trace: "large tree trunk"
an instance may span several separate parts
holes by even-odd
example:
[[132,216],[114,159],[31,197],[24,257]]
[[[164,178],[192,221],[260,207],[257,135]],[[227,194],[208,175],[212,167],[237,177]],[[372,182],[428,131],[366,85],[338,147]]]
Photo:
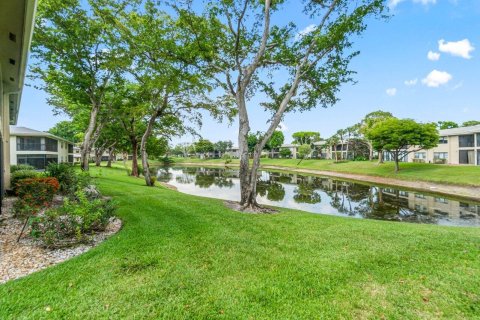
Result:
[[95,164],[98,168],[101,164],[101,160],[104,150],[103,148],[97,148],[99,149],[95,149]]
[[397,150],[396,152],[394,152],[395,168],[395,173],[398,173],[400,169],[399,164],[399,154]]
[[136,137],[132,136],[130,137],[132,149],[132,166],[131,175],[137,177],[139,176],[138,167],[138,142]]
[[240,205],[243,207],[256,204],[255,197],[252,201],[252,187],[250,182],[249,161],[249,157],[248,142],[247,138],[250,130],[248,117],[245,100],[243,94],[239,93],[237,95],[237,105],[239,109],[239,134],[238,139],[239,147],[240,169],[239,167],[240,181],[240,186],[241,192]]
[[113,156],[114,148],[112,147],[111,146],[108,150],[108,161],[106,166],[109,167],[111,167],[112,161],[114,154]]
[[369,141],[367,141],[367,145],[369,149],[369,160],[371,161],[373,160],[374,152],[373,146],[371,142]]
[[384,163],[384,159],[383,150],[381,150],[379,151],[378,164],[382,164]]
[[85,171],[89,171],[89,156],[91,148],[92,142],[91,144],[91,139],[96,127],[97,118],[100,107],[98,104],[94,104],[91,111],[90,116],[89,124],[85,133],[84,139],[81,148],[81,169]]
[[147,127],[142,137],[141,142],[141,155],[143,170],[144,178],[147,186],[154,186],[154,182],[151,179],[150,170],[149,172],[148,156],[146,148],[147,141],[151,134],[153,126],[156,121],[156,120],[159,115],[160,111],[161,110],[157,109],[150,119],[148,123]]

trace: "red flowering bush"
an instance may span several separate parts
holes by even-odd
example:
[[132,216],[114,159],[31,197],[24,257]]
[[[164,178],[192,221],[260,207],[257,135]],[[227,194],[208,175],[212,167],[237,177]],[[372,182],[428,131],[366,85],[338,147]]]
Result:
[[23,204],[33,209],[38,209],[50,206],[53,200],[55,193],[57,193],[60,187],[58,180],[56,178],[48,177],[42,178],[33,178],[23,179],[17,182],[15,187],[16,193]]

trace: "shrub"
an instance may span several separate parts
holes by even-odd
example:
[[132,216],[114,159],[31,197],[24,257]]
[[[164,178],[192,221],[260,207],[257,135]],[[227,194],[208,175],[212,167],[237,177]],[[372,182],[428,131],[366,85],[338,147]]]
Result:
[[60,207],[47,210],[44,215],[35,218],[32,223],[31,235],[42,240],[47,247],[59,247],[85,241],[88,240],[88,234],[94,231],[103,231],[116,210],[114,203],[110,200],[97,199],[93,200],[88,199],[87,195],[82,190],[75,193],[77,200],[65,199],[63,205]]
[[168,157],[162,157],[164,158],[160,158],[160,162],[161,161],[163,165],[167,166],[172,164],[173,162],[174,164],[174,160]]
[[10,172],[13,173],[22,170],[35,170],[35,167],[32,166],[27,164],[20,164],[16,165],[12,165],[10,168]]
[[157,181],[157,180],[156,176],[152,176],[154,175],[150,176],[150,181],[152,186],[154,186],[156,181]]
[[232,158],[230,154],[225,154],[222,156],[222,160],[223,159],[225,160],[225,164],[228,164],[232,162]]
[[49,206],[53,200],[54,195],[58,191],[60,187],[57,179],[50,177],[46,177],[44,178],[33,178],[23,179],[17,182],[15,188],[19,199],[25,202],[25,204],[33,208],[40,208]]
[[45,175],[56,178],[60,185],[60,191],[66,194],[70,194],[74,193],[77,189],[77,176],[75,170],[73,166],[65,163],[50,163],[47,167],[45,171]]
[[29,179],[39,177],[40,173],[34,170],[20,170],[13,172],[11,175],[11,185],[14,191],[16,191],[16,186],[19,181],[25,179]]
[[367,161],[368,159],[366,157],[362,156],[357,156],[352,160],[355,161]]

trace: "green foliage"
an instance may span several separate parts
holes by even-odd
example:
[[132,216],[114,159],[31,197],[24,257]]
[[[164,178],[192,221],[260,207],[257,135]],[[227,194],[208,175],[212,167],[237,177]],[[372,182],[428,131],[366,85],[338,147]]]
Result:
[[469,120],[471,121],[467,121],[462,124],[462,127],[467,127],[471,126],[480,125],[480,121],[474,120]]
[[214,150],[217,151],[218,151],[223,154],[224,153],[228,150],[232,148],[233,146],[233,142],[229,140],[225,140],[227,141],[219,141],[214,144]]
[[69,164],[63,163],[50,163],[45,170],[45,174],[50,177],[53,177],[57,179],[60,185],[60,191],[65,194],[74,194],[77,190],[77,175],[75,170],[73,166]]
[[13,173],[17,171],[23,170],[32,171],[36,169],[32,166],[27,164],[19,164],[17,165],[11,165],[10,168],[10,173]]
[[290,158],[292,154],[293,153],[289,150],[291,149],[286,148],[282,148],[281,150],[280,148],[280,156],[283,158]]
[[195,151],[198,153],[203,154],[214,151],[214,146],[212,142],[206,139],[200,139],[199,141],[194,144],[195,148]]
[[102,231],[104,230],[115,211],[115,206],[110,200],[96,199],[89,199],[83,191],[77,191],[75,195],[75,200],[65,199],[63,205],[57,208],[53,208],[46,211],[44,215],[35,218],[32,222],[32,236],[40,239],[48,247],[60,247],[88,240],[88,234],[95,231]]
[[297,154],[299,158],[303,159],[307,157],[311,154],[312,150],[311,146],[308,144],[304,144],[300,146],[299,145]]
[[267,142],[265,146],[265,149],[270,150],[277,148],[279,148],[284,142],[285,137],[284,136],[283,132],[278,130],[273,132],[271,137]]
[[69,121],[60,121],[53,127],[48,130],[48,132],[58,137],[60,137],[74,143],[76,143],[80,142],[82,136],[82,132],[76,127],[78,124],[77,122]]
[[302,131],[301,132],[297,132],[293,133],[292,138],[294,139],[293,143],[301,145],[306,144],[311,145],[315,142],[319,141],[320,139],[320,132]]
[[228,164],[232,162],[232,156],[229,154],[223,154],[222,158],[225,162],[225,164]]
[[372,142],[374,148],[379,151],[383,150],[391,152],[394,156],[397,172],[399,169],[399,162],[401,158],[413,152],[424,149],[430,149],[438,145],[439,137],[436,124],[431,123],[425,124],[418,123],[410,119],[402,119],[390,118],[378,123],[369,131],[367,136]]
[[456,122],[450,121],[439,121],[438,123],[437,121],[438,129],[440,130],[456,128],[460,127],[459,126]]
[[35,178],[40,176],[39,172],[35,170],[25,170],[21,169],[23,170],[18,170],[12,173],[11,176],[11,184],[12,188],[15,192],[16,186],[19,181],[23,179]]
[[249,133],[247,137],[248,152],[251,153],[254,151],[255,147],[258,143],[259,137],[258,138],[259,134],[258,131],[256,134],[252,133]]

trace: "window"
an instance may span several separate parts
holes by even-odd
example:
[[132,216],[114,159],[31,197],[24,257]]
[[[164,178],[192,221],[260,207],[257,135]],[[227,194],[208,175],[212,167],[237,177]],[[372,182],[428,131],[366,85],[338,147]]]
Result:
[[45,151],[56,152],[58,151],[58,141],[50,138],[45,138]]
[[425,195],[416,193],[415,196],[415,198],[424,199],[426,199]]
[[428,213],[428,208],[426,206],[417,204],[415,206],[415,211],[416,211],[420,213]]
[[439,203],[448,204],[448,200],[444,198],[435,198],[435,202]]
[[18,137],[16,138],[17,142],[17,151],[40,151],[44,150],[44,145],[42,145],[41,137]]
[[448,153],[446,152],[434,152],[434,159],[448,159]]
[[476,142],[477,147],[480,147],[480,133],[477,133],[476,138],[477,144]]
[[475,153],[474,155],[474,150],[460,150],[459,153],[459,163],[462,164],[475,164],[474,159]]
[[446,137],[440,137],[439,142],[439,144],[448,144],[448,138]]
[[410,196],[409,195],[409,193],[405,191],[399,191],[399,196],[406,197]]
[[74,161],[74,156],[72,155],[68,155],[68,161],[69,163],[73,163]]
[[480,150],[477,150],[477,165],[479,165],[480,167]]
[[17,163],[20,164],[27,164],[32,166],[37,169],[42,170],[50,163],[57,163],[59,158],[55,155],[35,154],[26,154],[24,155],[17,155]]
[[473,134],[471,135],[463,135],[459,136],[459,147],[462,148],[474,147],[474,136]]
[[426,158],[426,153],[424,152],[416,152],[415,155],[415,159],[421,159],[425,160]]
[[68,153],[73,153],[73,145],[72,144],[68,144]]

